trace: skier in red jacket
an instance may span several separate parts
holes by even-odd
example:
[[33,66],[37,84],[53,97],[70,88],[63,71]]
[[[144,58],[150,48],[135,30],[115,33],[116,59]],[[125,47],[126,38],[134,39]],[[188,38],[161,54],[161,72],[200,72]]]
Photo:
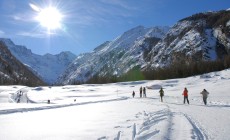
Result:
[[182,95],[184,95],[184,104],[185,104],[186,99],[188,104],[189,104],[188,95],[188,91],[186,87],[185,87]]

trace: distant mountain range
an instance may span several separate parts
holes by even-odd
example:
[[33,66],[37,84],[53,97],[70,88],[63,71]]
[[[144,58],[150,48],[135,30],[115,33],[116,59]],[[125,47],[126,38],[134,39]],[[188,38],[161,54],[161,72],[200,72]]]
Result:
[[76,57],[73,53],[69,52],[61,52],[60,54],[54,55],[51,54],[39,55],[32,53],[31,50],[28,49],[24,46],[16,45],[9,39],[5,39],[1,38],[0,41],[4,42],[4,43],[14,56],[32,71],[45,82],[49,84],[51,84],[55,82],[59,75],[63,73],[66,68]]
[[127,31],[112,41],[108,41],[95,48],[92,52],[81,54],[77,56],[69,52],[63,52],[57,55],[47,54],[43,56],[34,54],[29,50],[22,46],[14,45],[13,42],[8,39],[0,39],[0,41],[4,43],[15,57],[19,60],[37,75],[46,82],[50,84],[71,84],[75,82],[84,82],[86,81],[95,75],[104,76],[119,76],[127,72],[133,68],[136,67],[142,70],[150,68],[165,67],[181,59],[191,61],[202,61],[200,60],[210,61],[223,58],[226,55],[230,54],[230,10],[223,10],[216,12],[209,12],[196,14],[178,21],[173,27],[156,27],[146,28],[142,26],[139,26]]
[[27,85],[32,86],[45,85],[45,83],[35,75],[24,65],[13,56],[4,43],[0,41],[0,84],[3,85],[12,85],[16,84]]

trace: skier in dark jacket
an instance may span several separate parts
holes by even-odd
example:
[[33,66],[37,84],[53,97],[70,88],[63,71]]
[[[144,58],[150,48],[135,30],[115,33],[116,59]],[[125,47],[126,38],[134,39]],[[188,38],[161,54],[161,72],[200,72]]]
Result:
[[184,105],[186,100],[187,100],[188,105],[189,103],[188,96],[188,92],[187,88],[184,88],[183,94],[181,95],[184,95]]
[[132,94],[133,98],[135,97],[135,93],[134,90]]
[[206,106],[207,103],[207,99],[209,92],[205,89],[199,94],[202,94],[203,98],[203,101]]
[[163,98],[164,94],[163,88],[161,88],[159,92],[160,93],[161,101],[162,102],[163,102]]
[[146,97],[146,88],[144,86],[143,91],[143,97],[147,98]]
[[140,88],[140,98],[142,98],[142,85]]

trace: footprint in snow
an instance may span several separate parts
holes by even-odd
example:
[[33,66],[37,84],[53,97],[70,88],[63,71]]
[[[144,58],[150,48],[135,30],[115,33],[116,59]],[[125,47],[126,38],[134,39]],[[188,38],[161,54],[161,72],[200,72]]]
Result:
[[127,126],[127,128],[131,128],[133,126],[131,125],[129,126]]
[[121,128],[121,126],[116,126],[113,128]]
[[107,140],[109,138],[105,136],[104,136],[97,139],[98,140]]

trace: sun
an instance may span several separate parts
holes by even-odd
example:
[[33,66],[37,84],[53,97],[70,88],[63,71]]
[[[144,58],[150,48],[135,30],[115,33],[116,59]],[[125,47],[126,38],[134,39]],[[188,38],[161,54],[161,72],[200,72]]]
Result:
[[62,22],[63,16],[60,11],[59,11],[57,7],[51,6],[44,8],[40,8],[39,6],[29,3],[31,4],[29,4],[32,9],[36,12],[35,19],[35,20],[39,22],[39,24],[43,27],[48,29],[46,30],[50,33],[51,29],[52,30],[60,29],[62,25]]
[[47,7],[49,8],[41,9],[36,19],[39,21],[41,26],[45,27],[50,30],[52,30],[56,29],[61,28],[62,14],[54,7]]

